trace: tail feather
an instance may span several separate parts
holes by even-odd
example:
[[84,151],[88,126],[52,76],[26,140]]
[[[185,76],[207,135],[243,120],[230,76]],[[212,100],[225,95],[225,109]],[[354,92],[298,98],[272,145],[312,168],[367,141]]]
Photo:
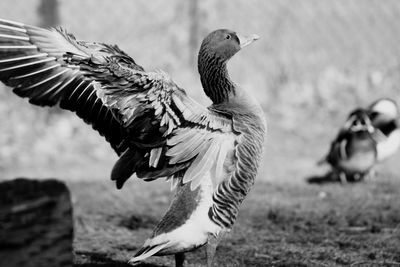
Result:
[[168,241],[166,241],[166,242],[154,245],[148,246],[144,246],[135,254],[136,255],[127,262],[130,264],[135,264],[149,257],[154,255],[161,250],[168,246]]
[[124,152],[115,164],[112,170],[111,176],[111,180],[115,180],[116,182],[116,187],[120,190],[126,181],[128,179],[133,175],[136,170],[136,168],[140,163],[143,157],[142,156],[140,152],[136,151],[131,148],[129,148]]

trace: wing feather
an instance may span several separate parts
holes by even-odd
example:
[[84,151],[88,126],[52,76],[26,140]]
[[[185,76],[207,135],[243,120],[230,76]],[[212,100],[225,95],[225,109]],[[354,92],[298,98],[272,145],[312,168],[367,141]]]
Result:
[[163,148],[159,147],[151,150],[150,154],[149,165],[150,167],[154,167],[156,168],[160,159],[162,151],[162,149]]
[[172,159],[171,158],[170,163],[175,163],[173,162],[179,163],[190,160],[191,159],[198,155],[199,153],[203,148],[204,143],[205,141],[204,136],[203,134],[202,138],[198,138],[194,140],[195,141],[191,143],[189,147],[189,144],[186,149],[181,153]]
[[192,181],[191,185],[191,189],[194,190],[196,189],[200,182],[199,180],[210,170],[214,163],[219,144],[217,140],[213,140],[209,142],[207,149],[203,149],[196,158],[190,167],[185,174],[183,178],[183,183],[186,183]]
[[219,184],[223,179],[224,181],[224,164],[226,161],[229,151],[232,151],[234,148],[234,140],[231,139],[233,138],[229,138],[222,142],[219,148],[215,164],[215,172],[214,176],[216,180],[216,184]]
[[[186,130],[191,133],[186,137],[188,138],[183,139],[183,141],[177,144],[172,147],[166,152],[166,156],[173,158],[170,161],[171,164],[178,162],[180,160],[182,154],[189,150],[190,150],[194,147],[193,146],[199,142],[204,142],[204,138],[203,138],[206,133],[202,133],[199,131],[191,131],[190,129]],[[180,157],[175,157],[179,155]]]
[[194,132],[185,130],[185,128],[178,128],[170,138],[168,138],[167,143],[168,146],[174,146],[179,143],[184,142],[184,141],[189,139],[193,134],[193,133]]

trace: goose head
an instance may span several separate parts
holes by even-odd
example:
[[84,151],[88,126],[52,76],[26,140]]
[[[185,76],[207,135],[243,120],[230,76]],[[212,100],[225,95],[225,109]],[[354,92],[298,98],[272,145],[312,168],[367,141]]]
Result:
[[239,51],[250,44],[259,39],[259,36],[255,34],[248,36],[244,36],[240,35],[233,31],[226,29],[220,29],[212,32],[204,39],[201,45],[199,55],[199,59],[203,56],[209,56],[214,57],[224,62],[227,61]]
[[225,29],[220,29],[210,33],[202,42],[198,56],[198,70],[200,75],[200,79],[205,93],[213,102],[215,104],[221,103],[225,101],[229,101],[230,96],[235,95],[236,87],[235,83],[232,82],[227,72],[226,62],[235,55],[238,51],[259,39],[259,36],[254,34],[247,37],[242,36],[233,31]]

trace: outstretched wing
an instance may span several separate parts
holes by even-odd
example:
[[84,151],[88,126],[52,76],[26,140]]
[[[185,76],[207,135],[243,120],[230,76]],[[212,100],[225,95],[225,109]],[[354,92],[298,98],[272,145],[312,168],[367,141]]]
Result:
[[138,177],[148,180],[164,177],[170,177],[175,181],[190,182],[193,189],[197,187],[204,175],[209,171],[213,172],[215,187],[230,175],[234,159],[234,151],[239,134],[233,130],[231,115],[203,107],[193,100],[163,72],[147,72],[116,46],[78,41],[71,35],[60,29],[47,30],[14,22],[0,20],[0,80],[12,87],[17,95],[29,98],[30,103],[43,106],[52,106],[57,104],[61,107],[75,112],[108,140],[120,157],[113,169],[112,179],[116,180],[118,189],[135,172]]
[[9,86],[13,87],[16,94],[22,97],[27,97],[32,104],[43,106],[53,106],[58,104],[63,108],[73,111],[86,122],[92,125],[111,145],[119,155],[126,150],[126,132],[118,120],[118,114],[111,111],[96,95],[95,82],[84,77],[78,67],[70,65],[68,61],[68,54],[75,54],[84,57],[90,57],[102,54],[119,55],[130,62],[132,68],[143,69],[116,47],[99,44],[89,44],[81,42],[77,42],[73,36],[60,29],[47,30],[15,22],[0,20],[0,80]]

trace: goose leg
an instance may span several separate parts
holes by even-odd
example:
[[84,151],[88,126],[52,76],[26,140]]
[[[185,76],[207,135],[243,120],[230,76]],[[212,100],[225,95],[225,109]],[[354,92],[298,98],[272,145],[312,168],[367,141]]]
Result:
[[178,267],[183,267],[184,265],[185,258],[185,254],[183,253],[178,253],[176,254],[175,255],[175,266]]
[[215,255],[216,249],[219,243],[225,236],[226,232],[222,231],[216,236],[209,234],[207,246],[206,250],[207,260],[207,267],[212,267],[213,265],[213,260]]
[[340,172],[339,175],[339,177],[342,185],[343,183],[343,185],[346,184],[347,184],[347,180],[346,176],[344,172]]

